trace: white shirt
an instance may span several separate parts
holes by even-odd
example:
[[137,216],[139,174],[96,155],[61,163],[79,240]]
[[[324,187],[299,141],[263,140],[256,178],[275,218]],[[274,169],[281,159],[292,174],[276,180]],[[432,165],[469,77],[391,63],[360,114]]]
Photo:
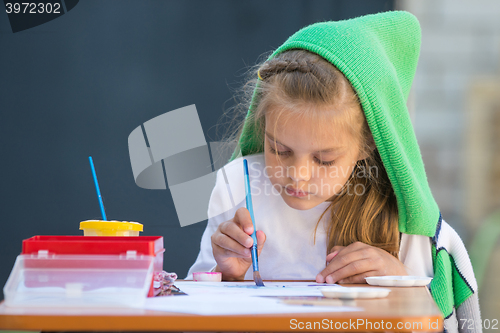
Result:
[[[325,268],[327,251],[327,238],[325,225],[330,219],[329,209],[324,215],[315,233],[315,228],[321,215],[329,206],[331,202],[324,202],[308,210],[297,210],[288,206],[280,195],[273,187],[265,172],[265,162],[263,153],[243,157],[248,161],[253,206],[256,228],[263,231],[266,235],[266,241],[259,257],[259,269],[262,279],[288,280],[315,280],[317,274]],[[216,183],[210,199],[208,213],[209,219],[200,244],[200,252],[195,262],[188,272],[187,281],[193,278],[192,272],[210,271],[217,265],[213,256],[211,244],[211,236],[216,230],[219,224],[233,218],[237,209],[246,206],[245,201],[243,158],[241,157],[230,162],[218,171]],[[422,276],[433,276],[430,238],[425,236],[402,234],[400,250],[400,260],[405,264],[408,274]],[[253,272],[251,266],[245,275],[246,280],[253,280]]]

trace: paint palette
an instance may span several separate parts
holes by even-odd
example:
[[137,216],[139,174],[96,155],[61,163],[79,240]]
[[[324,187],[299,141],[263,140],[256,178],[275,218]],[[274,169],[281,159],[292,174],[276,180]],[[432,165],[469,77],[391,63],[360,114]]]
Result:
[[398,287],[401,286],[405,287],[416,286],[425,286],[429,284],[432,279],[431,277],[409,276],[377,276],[373,277],[369,277],[365,278],[366,282],[371,285],[378,286],[394,286]]
[[336,286],[334,287],[324,287],[320,289],[324,297],[328,298],[351,299],[359,299],[382,298],[388,296],[391,290],[384,288],[358,287],[340,287]]

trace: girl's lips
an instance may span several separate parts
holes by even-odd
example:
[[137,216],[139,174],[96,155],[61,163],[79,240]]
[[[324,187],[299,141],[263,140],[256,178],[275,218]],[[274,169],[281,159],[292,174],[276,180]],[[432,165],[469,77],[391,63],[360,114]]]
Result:
[[286,187],[285,186],[285,190],[288,195],[298,197],[303,197],[308,195],[309,193],[310,192],[305,192],[300,190],[296,190],[292,188]]

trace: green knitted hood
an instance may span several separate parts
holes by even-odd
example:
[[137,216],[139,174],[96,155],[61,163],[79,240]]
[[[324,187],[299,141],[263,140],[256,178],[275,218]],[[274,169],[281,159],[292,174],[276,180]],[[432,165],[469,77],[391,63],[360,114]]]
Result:
[[[404,233],[434,236],[440,215],[438,207],[431,193],[426,176],[423,163],[406,104],[410,89],[415,73],[419,54],[421,33],[418,21],[411,13],[400,11],[392,11],[341,21],[316,23],[302,29],[294,34],[270,56],[268,60],[280,53],[292,49],[304,49],[322,56],[340,70],[352,84],[359,97],[369,126],[397,198],[399,214],[399,230]],[[231,160],[238,156],[262,152],[262,143],[257,142],[253,125],[250,121],[246,121],[236,149]],[[251,113],[255,103],[255,95],[248,112]]]

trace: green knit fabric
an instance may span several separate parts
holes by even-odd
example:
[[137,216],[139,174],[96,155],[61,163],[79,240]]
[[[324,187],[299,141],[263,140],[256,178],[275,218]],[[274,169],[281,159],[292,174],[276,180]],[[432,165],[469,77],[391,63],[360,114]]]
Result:
[[[406,102],[415,73],[420,49],[420,28],[417,19],[409,12],[395,11],[365,16],[349,20],[317,23],[306,27],[294,34],[269,57],[270,59],[287,50],[297,48],[308,50],[321,56],[337,67],[353,85],[359,97],[371,131],[397,198],[399,214],[399,230],[404,233],[425,235],[430,237],[434,235],[439,217],[439,210],[429,188],[421,155],[406,106]],[[263,151],[263,143],[257,141],[253,124],[246,121],[237,148],[231,159]],[[255,94],[249,113],[256,106]]]
[[452,286],[452,276],[451,259],[446,251],[440,251],[437,253],[435,245],[432,245],[433,268],[435,273],[432,281],[430,290],[433,297],[444,316],[448,316],[453,311],[454,301],[454,295],[448,291],[449,286]]
[[434,277],[431,283],[431,293],[439,308],[445,317],[451,316],[453,309],[461,305],[466,299],[472,295],[472,291],[458,271],[453,258],[446,250],[442,250],[437,253],[434,243],[432,246],[432,251],[434,270]]

